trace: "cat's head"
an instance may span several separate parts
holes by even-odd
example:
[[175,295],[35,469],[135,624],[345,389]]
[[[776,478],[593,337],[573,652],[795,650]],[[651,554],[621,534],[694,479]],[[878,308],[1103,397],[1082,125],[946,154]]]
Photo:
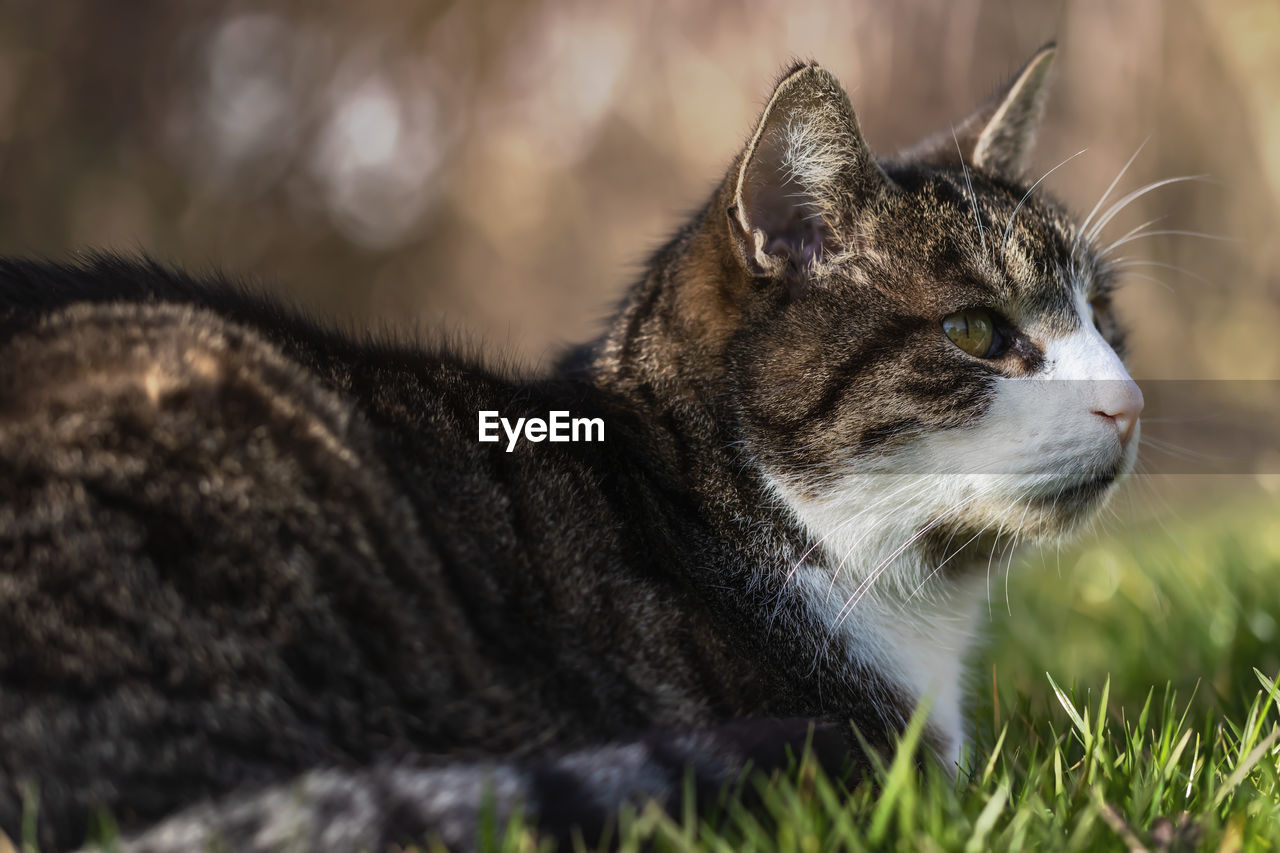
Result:
[[884,514],[947,539],[997,530],[1037,537],[1067,531],[1095,512],[1135,461],[1142,396],[1121,362],[1122,337],[1109,308],[1112,277],[1081,225],[1044,194],[1027,168],[1054,51],[1040,51],[1009,85],[961,123],[891,159],[873,157],[844,90],[831,74],[814,64],[795,67],[782,78],[703,224],[719,230],[722,268],[714,300],[726,318],[722,358],[743,445],[801,520],[819,533],[880,503]]

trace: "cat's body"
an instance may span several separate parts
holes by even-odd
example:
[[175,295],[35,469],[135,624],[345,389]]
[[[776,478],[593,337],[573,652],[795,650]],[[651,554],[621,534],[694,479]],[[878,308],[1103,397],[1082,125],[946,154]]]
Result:
[[[140,843],[180,849],[220,832],[241,847],[281,842],[292,819],[308,847],[373,845],[435,833],[468,845],[479,791],[491,785],[501,811],[522,800],[552,832],[597,828],[621,800],[675,796],[687,765],[706,792],[735,777],[746,760],[775,767],[807,738],[812,720],[829,760],[844,753],[851,721],[874,747],[887,747],[922,697],[934,703],[926,740],[952,766],[962,742],[961,667],[998,534],[1053,534],[1087,514],[1132,461],[1136,390],[1081,306],[1105,294],[1106,278],[1062,216],[1019,183],[1050,54],[1044,53],[953,137],[973,174],[938,144],[882,165],[871,159],[839,84],[813,65],[784,77],[751,144],[706,207],[659,253],[605,335],[544,381],[516,381],[451,353],[351,341],[230,286],[108,258],[73,267],[0,263],[0,781],[0,829],[16,833],[25,782],[40,788],[40,837],[58,847],[79,842],[92,810],[104,806],[129,833],[184,806],[212,802],[157,828]],[[603,443],[481,443],[477,413],[543,418],[557,410],[604,421]],[[998,306],[1005,343],[974,358],[940,332],[939,321],[977,305]],[[1003,378],[1100,378],[1072,395],[996,393]],[[977,462],[993,446],[1009,449],[1008,468]],[[1018,455],[1053,461],[1043,472],[1019,468]],[[1028,417],[1048,418],[1042,429],[1019,429]]]
[[[851,691],[842,666],[795,667],[818,652],[786,606],[769,633],[758,613],[775,602],[751,578],[763,566],[796,561],[784,539],[750,530],[748,509],[766,501],[758,482],[700,482],[693,454],[736,461],[724,435],[676,437],[578,379],[517,384],[452,357],[347,344],[275,322],[270,346],[258,332],[189,305],[82,305],[7,348],[5,402],[3,444],[6,519],[2,549],[33,582],[0,628],[4,681],[0,734],[8,767],[47,788],[60,778],[98,778],[142,820],[238,784],[280,780],[314,766],[354,769],[381,759],[507,756],[607,743],[657,727],[688,730],[749,716],[852,716],[878,736],[910,710],[905,700],[869,702],[892,691],[866,672]],[[513,417],[563,410],[604,418],[609,431],[604,443],[494,445],[477,442],[476,411],[492,409]],[[109,268],[122,275],[115,298],[149,278],[170,301],[185,288],[164,273],[107,260],[94,272],[0,268],[6,282],[103,281]],[[86,785],[81,803],[43,796],[43,815],[59,826],[106,792]],[[97,717],[128,750],[84,751]],[[171,721],[182,748],[151,738],[160,726],[152,711]],[[71,323],[77,332],[73,351],[58,350]],[[637,468],[638,452],[669,464]],[[220,284],[221,315],[237,316]]]

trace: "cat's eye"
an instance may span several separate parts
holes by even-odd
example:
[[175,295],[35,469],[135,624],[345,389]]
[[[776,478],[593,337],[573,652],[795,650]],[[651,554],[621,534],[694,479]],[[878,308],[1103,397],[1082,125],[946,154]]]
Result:
[[967,309],[947,316],[942,319],[942,329],[949,339],[964,352],[979,358],[990,358],[995,356],[999,347],[1000,338],[994,317],[991,312],[981,309]]

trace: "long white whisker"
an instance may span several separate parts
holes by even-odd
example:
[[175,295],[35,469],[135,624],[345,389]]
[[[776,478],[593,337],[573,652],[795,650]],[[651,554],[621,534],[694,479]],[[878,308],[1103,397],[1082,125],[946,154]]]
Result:
[[[835,584],[846,562],[857,546],[869,536],[872,531],[868,531],[856,539],[844,553],[832,576],[831,583],[829,587],[828,594],[829,595]],[[962,461],[969,457],[986,459],[986,454],[981,451],[973,451],[960,457],[955,461]],[[884,502],[882,501],[877,502],[877,506]],[[914,484],[914,480],[909,485]],[[899,490],[896,494],[903,490]]]
[[[882,496],[869,506],[864,507],[855,512],[811,545],[800,557],[788,572],[784,580],[784,585],[790,582],[793,576],[808,557],[812,553],[825,541],[853,522],[886,503],[894,497],[907,491],[914,486],[914,480],[909,479],[900,487]],[[861,539],[855,540],[855,544]]]
[[974,495],[941,513],[919,530],[875,567],[853,593],[838,613],[833,625],[833,630],[838,627],[857,605],[870,591],[874,583],[903,552],[933,528],[944,521],[947,515],[972,503],[981,496]]
[[975,219],[982,246],[983,255],[985,258],[987,251],[985,240],[985,230],[979,212],[970,174],[953,127],[952,132],[968,190]]
[[852,522],[884,503],[890,498],[906,490],[910,484],[908,484],[883,497],[870,506],[861,509],[850,516],[816,541],[803,553],[787,574],[784,583],[789,582],[795,573],[811,553],[819,547],[822,543]]
[[1080,226],[1078,235],[1083,234],[1089,226],[1090,222],[1105,202],[1107,198],[1141,152],[1151,137],[1147,136],[1142,142],[1121,169]]
[[1139,234],[1152,225],[1167,218],[1167,214],[1144,222],[1124,234],[1121,238],[1109,245],[1099,253],[1099,257],[1104,257],[1124,241]]
[[839,627],[843,620],[871,589],[874,584],[898,556],[902,554],[907,548],[935,526],[941,522],[942,518],[940,515],[919,530],[875,567],[853,592],[838,612],[833,626],[833,630]]
[[1146,231],[1121,238],[1099,253],[1099,257],[1103,257],[1115,248],[1125,245],[1139,239],[1158,236],[1186,236],[1215,241],[1228,242],[1241,242],[1238,238],[1190,230],[1174,229],[1162,229],[1160,230]]
[[924,587],[932,578],[936,576],[949,561],[960,554],[966,548],[980,537],[990,526],[989,524],[984,526],[968,540],[948,556],[944,554],[944,558],[912,591],[903,602],[904,606],[910,602]]
[[1010,547],[1008,560],[1006,566],[1004,580],[1004,584],[1006,600],[1006,607],[1009,615],[1012,616],[1011,601],[1009,593],[1009,577],[1011,572],[1011,568],[1017,546],[1021,536],[1021,529],[1027,514],[1031,507],[1032,499],[1028,497],[1023,514],[1018,523],[1018,529],[1015,533],[1013,540]]
[[1140,273],[1130,271],[1125,273],[1125,277],[1131,277],[1143,280],[1156,284],[1160,286],[1170,293],[1176,293],[1175,289],[1166,282],[1161,279],[1155,277]]
[[[875,531],[869,529],[853,541],[845,552],[833,573],[830,582],[827,594],[829,598],[841,571],[850,554]],[[881,500],[854,516],[856,518],[886,503],[889,498],[908,490],[915,485],[914,479],[907,485]]]
[[989,620],[993,618],[990,589],[990,584],[992,561],[998,549],[998,544],[1000,539],[1004,534],[1004,523],[1001,519],[992,548],[992,552],[989,556],[986,571],[986,598],[988,605],[988,612]]
[[1214,283],[1205,277],[1177,265],[1156,261],[1137,259],[1133,259],[1114,264],[1118,269],[1126,269],[1136,266],[1152,266],[1167,269],[1181,273],[1207,286],[1213,287]]
[[[1098,204],[1093,205],[1093,210],[1089,211],[1089,215],[1084,217],[1084,222],[1080,223],[1080,231],[1075,233],[1082,234],[1088,228],[1093,219],[1102,208],[1103,202],[1106,202],[1107,198],[1116,187],[1116,185],[1133,164],[1133,161],[1138,159],[1138,155],[1142,154],[1142,150],[1147,146],[1147,142],[1151,141],[1151,137],[1147,136],[1146,140],[1139,142],[1137,148],[1116,174],[1116,177],[1111,179],[1111,183],[1107,185],[1107,189],[1098,200]],[[1078,236],[1075,240],[1079,240]]]
[[1035,189],[1049,176],[1068,162],[1085,153],[1087,148],[1079,151],[1065,159],[1042,175],[1027,191],[1015,207],[1008,220],[1001,244],[1001,253],[1003,258],[1013,223],[1019,211]]
[[1201,174],[1172,177],[1153,182],[1130,192],[1113,204],[1108,210],[1090,229],[1086,235],[1086,240],[1092,241],[1105,226],[1131,203],[1141,197],[1155,190],[1172,184],[1207,179],[1208,175]]

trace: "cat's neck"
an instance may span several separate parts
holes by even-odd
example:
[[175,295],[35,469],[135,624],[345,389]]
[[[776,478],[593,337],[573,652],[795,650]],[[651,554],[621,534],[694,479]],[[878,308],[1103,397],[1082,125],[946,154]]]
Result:
[[726,346],[745,319],[744,314],[757,307],[752,281],[737,264],[726,212],[733,201],[727,183],[715,191],[705,206],[650,259],[646,275],[632,287],[608,329],[593,348],[589,369],[596,381],[616,392],[639,395],[646,400],[656,399],[675,405],[714,405],[724,391]]
[[[939,558],[937,532],[928,518],[885,499],[893,488],[871,481],[823,503],[775,481],[745,445],[734,402],[727,351],[738,325],[751,322],[749,290],[760,287],[730,263],[722,200],[718,196],[656,256],[647,275],[634,286],[606,334],[592,347],[585,368],[593,383],[638,413],[658,452],[649,457],[694,496],[720,536],[740,547],[744,563],[738,583],[744,608],[758,608],[761,600],[786,613],[784,629],[769,619],[770,631],[784,630],[804,635],[795,638],[814,655],[813,668],[837,679],[872,670],[888,678],[912,706],[927,696],[932,703],[929,740],[946,765],[954,766],[965,738],[961,713],[962,661],[971,646],[985,586],[981,572],[966,571],[981,549]],[[708,578],[709,583],[734,583],[729,578]]]

